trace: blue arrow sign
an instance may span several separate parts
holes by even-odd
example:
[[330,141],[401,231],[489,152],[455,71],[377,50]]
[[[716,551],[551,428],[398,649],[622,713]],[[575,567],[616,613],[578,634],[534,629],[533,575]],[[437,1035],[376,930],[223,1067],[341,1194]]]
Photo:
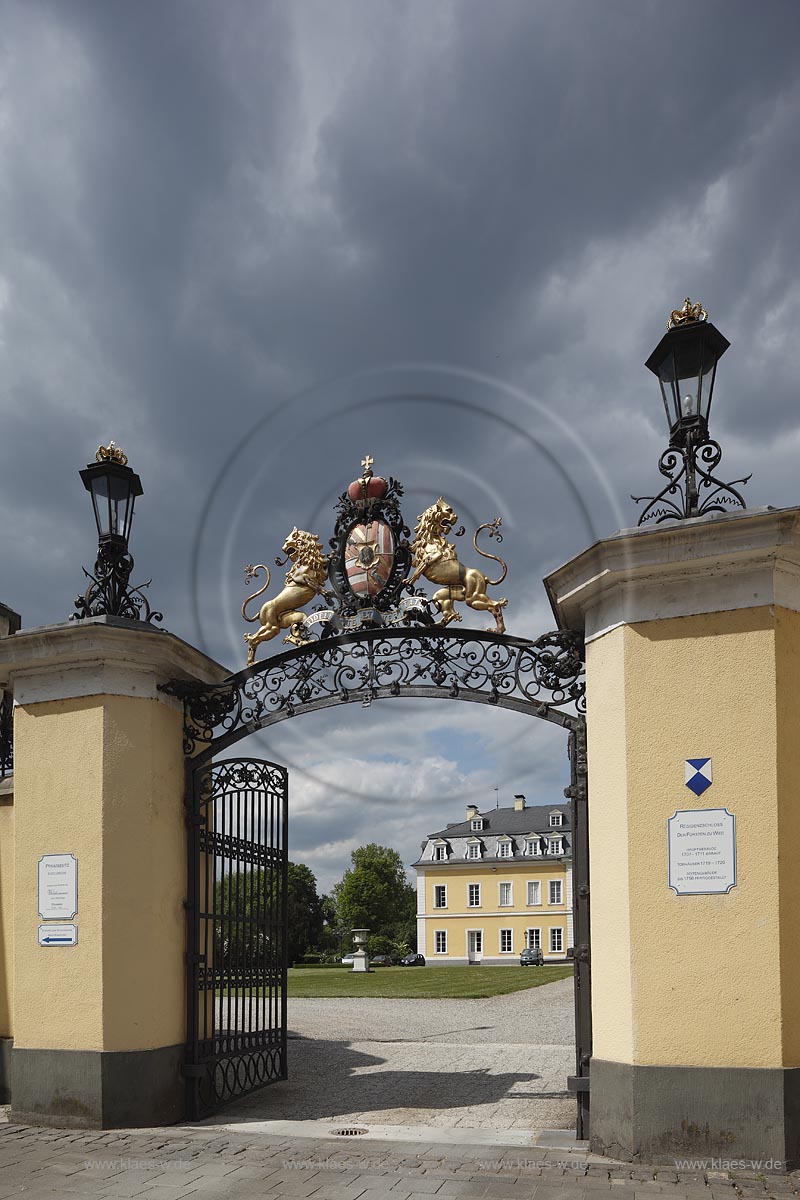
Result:
[[76,946],[78,941],[78,928],[76,924],[38,925],[38,945],[43,946]]

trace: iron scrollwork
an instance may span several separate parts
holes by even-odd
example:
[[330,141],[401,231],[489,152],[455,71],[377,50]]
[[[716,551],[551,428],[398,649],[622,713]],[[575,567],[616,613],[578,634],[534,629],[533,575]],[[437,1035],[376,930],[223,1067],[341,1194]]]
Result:
[[252,731],[310,710],[359,701],[366,707],[379,697],[434,696],[471,701],[523,711],[570,728],[586,709],[582,637],[570,631],[555,631],[532,642],[484,631],[404,628],[400,629],[370,629],[303,645],[244,670],[215,686],[170,683],[163,689],[183,698],[185,707],[185,748],[187,755],[208,758]]
[[84,574],[90,582],[84,594],[77,597],[74,603],[77,611],[71,614],[70,619],[75,620],[108,614],[133,620],[140,620],[147,623],[164,619],[162,612],[152,609],[143,589],[149,587],[152,580],[132,587],[129,582],[134,563],[133,558],[127,550],[114,545],[100,544],[92,573],[83,568]]
[[746,502],[736,486],[746,484],[751,475],[724,484],[713,473],[722,459],[721,446],[704,431],[698,441],[689,437],[685,446],[671,446],[662,454],[658,464],[660,473],[668,479],[667,485],[654,497],[630,497],[637,503],[648,501],[638,520],[638,526],[652,521],[657,524],[670,519],[682,519],[704,515],[711,512],[727,512],[734,508],[746,509]]

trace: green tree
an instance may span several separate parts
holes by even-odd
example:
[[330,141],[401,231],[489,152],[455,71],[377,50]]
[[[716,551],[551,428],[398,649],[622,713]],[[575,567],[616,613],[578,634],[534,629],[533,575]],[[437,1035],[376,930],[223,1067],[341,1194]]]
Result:
[[390,848],[371,843],[353,850],[351,854],[352,867],[346,871],[341,881],[334,885],[332,894],[336,907],[337,923],[348,930],[355,928],[369,928],[374,935],[387,937],[396,942],[413,942],[416,916],[416,898],[414,889],[407,880],[402,861],[398,852]]
[[289,931],[288,954],[290,963],[300,958],[311,950],[318,947],[322,932],[324,915],[321,899],[317,893],[317,881],[310,869],[303,864],[294,864],[290,862],[288,866],[288,925]]
[[[280,873],[268,868],[250,872],[232,872],[219,879],[215,886],[215,908],[219,917],[215,924],[215,961],[218,965],[237,969],[253,965],[262,958],[273,939],[277,947],[277,930],[273,927],[280,914]],[[288,960],[291,964],[317,945],[321,937],[323,922],[322,903],[316,888],[316,878],[307,866],[289,862],[287,872]]]

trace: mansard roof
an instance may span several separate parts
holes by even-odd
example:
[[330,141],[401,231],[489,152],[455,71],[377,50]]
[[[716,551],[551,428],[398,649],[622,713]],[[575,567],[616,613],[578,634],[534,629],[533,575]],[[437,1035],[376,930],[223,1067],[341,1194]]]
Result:
[[[475,817],[483,819],[482,834],[490,833],[496,835],[506,834],[519,836],[534,832],[545,834],[552,829],[570,830],[571,816],[569,803],[562,805],[529,805],[519,811],[511,807],[493,809],[477,813]],[[471,828],[471,819],[467,819],[462,822],[448,825],[444,828],[428,835],[429,839],[441,838],[450,839],[461,837],[469,837],[473,832]],[[551,827],[549,821],[550,815],[557,812],[562,813],[562,826]]]

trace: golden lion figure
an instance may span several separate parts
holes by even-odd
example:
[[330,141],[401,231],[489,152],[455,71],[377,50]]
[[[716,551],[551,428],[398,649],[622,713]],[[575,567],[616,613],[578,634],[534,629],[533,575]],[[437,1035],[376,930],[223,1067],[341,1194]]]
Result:
[[446,537],[457,521],[457,515],[446,501],[441,497],[419,516],[411,546],[413,570],[407,585],[410,589],[421,576],[436,584],[444,585],[433,595],[432,600],[442,614],[441,626],[463,619],[455,608],[455,602],[464,602],[473,610],[490,612],[495,620],[495,632],[501,633],[506,630],[502,610],[507,604],[506,598],[491,599],[487,593],[487,587],[500,585],[507,575],[507,565],[501,558],[481,550],[477,543],[478,534],[485,529],[490,530],[490,536],[497,536],[501,518],[480,526],[473,537],[473,544],[477,553],[500,564],[502,571],[497,580],[490,580],[478,569],[464,567],[458,559],[456,548]]
[[277,636],[281,630],[291,630],[283,641],[296,645],[303,645],[311,639],[302,635],[306,616],[299,610],[323,591],[327,577],[328,559],[322,552],[322,545],[316,535],[294,528],[283,543],[282,552],[294,564],[286,574],[285,587],[276,597],[263,603],[257,615],[248,616],[245,609],[251,601],[265,592],[270,585],[270,569],[263,564],[249,565],[245,568],[245,581],[255,578],[258,571],[265,571],[266,579],[264,585],[244,601],[241,612],[244,619],[249,622],[260,621],[260,627],[253,633],[244,633],[248,646],[247,665],[254,663],[258,645]]

